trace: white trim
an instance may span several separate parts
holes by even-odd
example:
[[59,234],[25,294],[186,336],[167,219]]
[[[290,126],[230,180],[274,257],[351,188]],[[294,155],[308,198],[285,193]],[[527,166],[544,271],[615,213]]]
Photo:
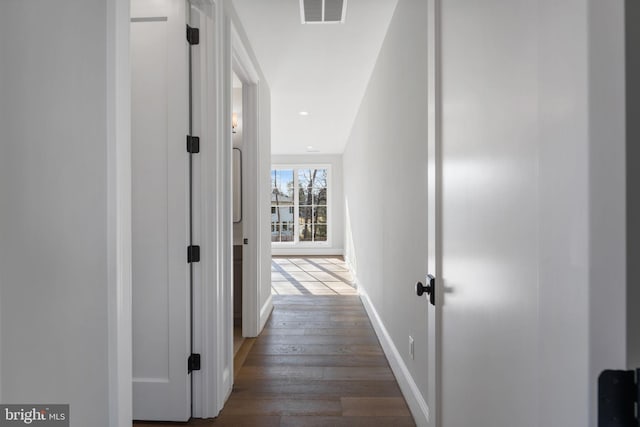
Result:
[[113,427],[131,426],[132,416],[132,303],[131,270],[131,144],[130,136],[131,122],[130,99],[131,95],[129,58],[130,4],[129,0],[108,0],[106,8],[107,68],[106,96],[107,106],[107,249],[108,281],[107,295],[108,337],[108,426]]
[[257,85],[260,80],[259,75],[243,42],[235,26],[232,21],[231,28],[231,41],[233,60],[233,70],[244,85],[247,84],[252,84]]
[[[224,381],[224,363],[230,357],[219,356],[225,354],[225,334],[221,332],[220,323],[224,322],[224,294],[217,291],[224,281],[221,277],[225,259],[220,250],[220,242],[226,238],[220,231],[224,215],[219,203],[220,175],[219,161],[222,136],[218,128],[220,107],[218,82],[220,78],[220,67],[218,59],[221,55],[220,40],[222,36],[222,13],[219,1],[210,4],[194,2],[190,13],[191,25],[200,28],[201,45],[206,49],[193,49],[193,82],[195,95],[193,99],[194,131],[201,139],[201,153],[194,157],[193,177],[194,181],[194,235],[202,248],[202,260],[194,267],[194,291],[192,303],[194,314],[193,346],[202,356],[201,370],[193,372],[192,404],[194,417],[205,418],[217,416],[222,407],[227,390],[231,389],[231,384]],[[209,217],[209,221],[202,220]]]
[[348,4],[348,0],[343,0],[343,8],[342,12],[341,19],[340,23],[344,23],[346,19],[346,13]]
[[387,358],[416,423],[419,426],[428,426],[429,414],[428,406],[402,358],[389,333],[383,323],[378,313],[370,300],[366,292],[362,287],[358,286],[358,291],[362,302],[366,310]]
[[[306,241],[300,242],[299,240],[295,242],[271,242],[272,248],[272,254],[274,250],[275,251],[291,249],[297,249],[310,250],[317,249],[319,250],[328,249],[332,250],[331,244],[327,241],[323,241],[313,242]],[[296,215],[293,217],[297,220],[299,217]],[[298,230],[298,227],[295,227],[294,230]],[[326,238],[329,239],[329,237]]]
[[273,303],[273,298],[271,294],[270,294],[267,299],[265,303],[262,307],[260,311],[260,319],[259,330],[263,329],[266,323],[274,308]]
[[[199,76],[194,71],[194,78],[200,77],[193,85],[200,84],[201,97],[194,97],[194,101],[200,101],[194,108],[196,132],[200,131],[201,142],[201,152],[194,162],[194,181],[194,194],[198,195],[199,206],[194,213],[194,227],[202,248],[202,259],[199,266],[201,280],[194,281],[194,349],[202,353],[202,370],[193,374],[193,417],[198,418],[212,418],[219,414],[232,390],[233,374],[232,295],[230,285],[232,281],[232,231],[231,144],[231,127],[222,125],[231,122],[231,112],[227,104],[231,98],[230,73],[231,56],[230,35],[230,20],[226,8],[226,2],[215,0],[209,12],[201,9],[199,1],[201,43],[204,48],[194,52],[194,58],[200,57]],[[196,193],[196,183],[199,187]]]
[[[243,166],[242,170],[243,192],[243,238],[246,238],[248,243],[243,245],[242,322],[242,332],[244,337],[256,337],[262,329],[260,299],[261,278],[260,260],[262,256],[260,232],[260,216],[259,139],[259,95],[261,82],[259,74],[246,45],[236,25],[235,20],[230,19],[230,36],[231,64],[229,71],[228,87],[232,88],[232,72],[242,81],[243,105],[242,119],[243,123]],[[230,93],[229,98],[225,100],[225,106],[229,111],[229,119],[227,123],[231,123],[232,98]],[[230,14],[235,16],[235,12],[230,5]],[[229,180],[229,188],[231,191],[232,185]]]
[[300,18],[301,24],[305,24],[304,5],[304,0],[299,0],[299,4]]
[[441,369],[442,315],[442,298],[444,294],[442,282],[442,166],[441,149],[442,141],[441,134],[442,128],[441,121],[442,115],[441,86],[441,0],[428,0],[428,17],[427,26],[428,30],[427,57],[428,69],[427,90],[428,96],[427,133],[427,202],[428,208],[426,213],[428,244],[427,268],[429,273],[436,276],[436,306],[427,308],[427,386],[426,397],[432,426],[437,427],[441,425],[440,417],[441,399],[441,384],[442,374]]
[[[257,82],[243,81],[243,147],[246,161],[243,167],[243,204],[246,208],[243,217],[243,237],[247,239],[248,243],[243,245],[243,282],[242,323],[243,337],[254,337],[259,334],[260,275],[260,234],[259,215],[260,203],[259,198],[260,180],[258,175],[259,163],[258,155],[259,133],[259,92]],[[236,74],[242,79],[248,74],[241,72]]]
[[219,297],[216,314],[217,342],[217,352],[211,354],[210,358],[215,358],[217,363],[217,390],[216,399],[218,410],[222,409],[231,391],[233,383],[233,318],[232,285],[233,247],[232,231],[233,227],[232,196],[232,148],[230,143],[232,139],[231,118],[232,93],[231,84],[231,55],[230,36],[231,20],[226,11],[227,2],[219,2],[225,9],[219,13],[220,19],[216,25],[219,30],[218,45],[219,50],[214,58],[214,62],[219,66],[217,78],[216,115],[217,119],[216,160],[216,181],[217,185],[215,198],[218,219],[216,224],[218,236],[217,241],[218,266],[216,291]]
[[200,11],[206,16],[210,18],[214,18],[214,12],[216,5],[216,0],[189,0],[191,6],[195,7]]
[[343,256],[345,251],[341,248],[308,247],[289,247],[285,248],[281,247],[277,247],[275,244],[272,248],[272,255],[277,256],[313,256],[317,255],[324,256]]

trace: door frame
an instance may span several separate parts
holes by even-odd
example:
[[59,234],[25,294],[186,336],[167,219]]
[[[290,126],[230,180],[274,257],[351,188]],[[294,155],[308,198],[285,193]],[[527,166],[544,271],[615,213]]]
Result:
[[[217,416],[230,392],[232,384],[232,371],[231,294],[221,284],[230,282],[232,266],[230,226],[226,227],[225,217],[231,225],[231,151],[222,142],[231,139],[231,128],[219,124],[232,122],[230,109],[225,102],[230,100],[230,91],[231,67],[225,68],[230,62],[230,18],[221,0],[192,0],[192,5],[196,6],[208,17],[205,28],[201,28],[201,39],[210,46],[201,64],[206,66],[209,72],[201,74],[198,82],[205,95],[200,99],[201,116],[207,118],[201,122],[202,153],[200,157],[199,176],[194,179],[199,187],[198,194],[201,204],[197,219],[203,252],[203,262],[194,291],[198,303],[194,307],[194,347],[203,354],[202,369],[194,378],[193,396],[193,416],[205,418]],[[107,76],[107,176],[109,188],[107,204],[108,214],[108,291],[107,300],[108,322],[108,383],[109,427],[119,427],[130,424],[132,419],[132,294],[131,271],[131,153],[130,0],[107,0],[106,8],[107,56],[106,60]],[[202,218],[214,218],[214,221],[201,221]]]
[[[196,272],[194,284],[194,350],[202,355],[202,371],[194,371],[193,394],[193,418],[215,418],[222,409],[233,387],[233,231],[232,128],[232,72],[237,61],[240,66],[237,73],[243,84],[243,122],[246,147],[252,148],[243,152],[243,175],[244,237],[248,237],[251,252],[243,257],[243,336],[257,336],[260,330],[259,283],[259,197],[257,181],[258,113],[258,74],[243,42],[234,25],[234,11],[232,6],[221,0],[192,0],[192,26],[199,27],[201,48],[193,50],[196,61],[194,76],[194,131],[201,139],[199,158],[194,163],[194,192],[199,200],[194,208],[194,232],[200,239],[202,260]],[[255,276],[255,282],[244,279]],[[246,229],[247,224],[253,225],[250,230]]]
[[106,36],[107,46],[106,69],[106,94],[107,138],[105,142],[107,155],[107,245],[108,285],[107,289],[108,343],[108,427],[119,427],[131,424],[132,416],[132,316],[131,253],[132,249],[131,232],[131,116],[130,29],[130,0],[106,0]]
[[230,132],[222,124],[228,122],[223,99],[227,96],[221,83],[225,77],[223,64],[226,57],[224,48],[225,32],[225,14],[221,0],[191,0],[191,26],[200,30],[200,44],[193,49],[193,100],[194,134],[200,137],[200,154],[194,158],[194,233],[201,247],[201,261],[194,272],[194,290],[193,297],[194,323],[193,327],[194,351],[202,356],[201,370],[192,372],[193,378],[192,401],[194,418],[209,418],[217,416],[231,391],[233,377],[232,360],[229,355],[232,351],[232,336],[225,328],[232,313],[230,306],[230,295],[225,286],[231,279],[232,256],[226,248],[232,242],[231,227],[226,225],[233,220],[230,208],[231,192],[226,190],[226,184],[231,178],[231,167],[224,159],[231,156],[231,150],[223,142],[230,138]]
[[435,275],[435,305],[428,307],[427,314],[428,332],[427,336],[428,364],[427,395],[425,399],[428,405],[427,422],[430,427],[441,427],[441,354],[442,332],[442,309],[444,302],[444,291],[442,273],[442,167],[441,146],[442,142],[441,125],[442,114],[441,73],[441,0],[428,0],[428,34],[427,57],[428,115],[427,119],[428,127],[427,141],[428,149],[428,171],[427,186],[428,208],[427,212],[428,234],[428,267],[429,273]]
[[[254,337],[258,335],[260,330],[259,266],[260,253],[259,212],[260,207],[259,186],[258,137],[259,115],[259,92],[260,76],[252,61],[247,48],[232,20],[230,24],[231,38],[231,66],[229,72],[229,87],[232,87],[231,80],[232,73],[236,74],[242,83],[243,110],[242,117],[242,152],[243,156],[242,177],[243,186],[242,191],[243,219],[242,217],[243,237],[249,242],[243,245],[242,320],[242,333],[244,337]],[[228,102],[231,118],[232,102],[231,95]]]

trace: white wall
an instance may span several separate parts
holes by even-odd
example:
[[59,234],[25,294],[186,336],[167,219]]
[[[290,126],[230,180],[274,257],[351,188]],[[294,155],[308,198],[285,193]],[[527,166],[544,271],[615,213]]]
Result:
[[[128,2],[62,0],[54,3],[36,0],[27,2],[1,2],[0,7],[0,216],[0,395],[3,403],[71,403],[71,426],[102,426],[118,424],[118,404],[112,400],[126,396],[126,384],[110,383],[115,392],[110,393],[109,372],[120,364],[111,358],[118,356],[116,318],[126,315],[126,307],[115,310],[116,283],[126,279],[119,268],[122,230],[117,218],[123,213],[115,206],[124,176],[115,175],[121,154],[115,146],[128,140],[128,132],[117,131],[126,120],[126,91],[115,93],[117,83],[127,78],[113,67],[115,61],[127,70],[127,64],[121,62],[122,37],[115,37],[115,25],[128,10]],[[28,21],[31,30],[16,38]],[[130,419],[130,412],[125,411],[119,421]]]
[[343,255],[344,231],[344,204],[342,155],[336,154],[311,154],[309,155],[271,155],[271,164],[281,166],[291,165],[297,167],[308,165],[330,165],[331,169],[330,175],[329,204],[330,227],[329,234],[329,245],[313,248],[297,247],[287,247],[287,245],[277,246],[272,246],[272,254],[277,255]]
[[[415,283],[427,275],[427,225],[425,220],[427,208],[427,91],[427,32],[426,23],[427,3],[421,0],[399,0],[343,156],[345,210],[345,258],[354,270],[359,290],[365,293],[377,312],[421,393],[425,396],[427,389],[426,360],[427,316],[425,300],[415,295]],[[415,360],[409,356],[409,334],[415,338]]]
[[[622,3],[591,0],[539,0],[535,3],[497,0],[482,8],[470,0],[443,0],[444,131],[443,144],[450,144],[452,136],[480,159],[483,145],[491,148],[491,179],[515,194],[530,194],[529,208],[497,225],[495,218],[469,214],[466,204],[447,211],[445,218],[469,218],[469,231],[498,226],[499,239],[488,239],[479,247],[464,247],[465,236],[451,240],[454,229],[444,236],[449,249],[464,255],[476,251],[474,258],[453,260],[466,275],[482,266],[483,255],[505,257],[492,260],[493,275],[535,284],[524,306],[502,295],[504,321],[527,318],[522,331],[533,340],[532,364],[495,380],[491,386],[510,388],[512,373],[530,398],[524,406],[508,410],[520,414],[519,425],[595,426],[595,390],[597,374],[603,369],[625,367],[625,233],[623,36]],[[420,221],[424,221],[425,199],[426,107],[421,103],[426,85],[422,42],[426,37],[423,6],[418,1],[400,0],[344,155],[346,213],[346,257],[356,270],[358,283],[374,306],[421,392],[425,394],[424,361],[420,357],[426,332],[411,326],[421,321],[423,307],[412,295],[412,284],[425,273],[425,249]],[[465,425],[484,426],[480,412],[461,409],[491,404],[491,395],[461,393],[446,397],[444,427],[454,419]],[[491,213],[489,202],[508,209],[508,201],[483,200],[468,193],[476,164],[463,162],[459,173],[459,186],[445,186],[447,200],[472,200]],[[480,342],[459,351],[459,361],[482,370],[492,350]],[[410,333],[416,334],[416,361],[407,358],[406,339]],[[510,36],[482,44],[473,34],[494,37],[498,30]],[[478,315],[481,301],[471,301],[465,316]],[[491,427],[514,425],[493,413]],[[521,221],[525,225],[507,233],[504,226]],[[505,107],[518,94],[523,99],[515,108]],[[533,268],[514,268],[513,260],[530,265],[534,256]],[[495,145],[495,139],[513,140],[513,144]],[[451,407],[459,408],[456,417],[446,418]],[[469,383],[469,392],[484,385]],[[520,249],[513,253],[503,252],[509,246]],[[493,77],[482,81],[478,73]],[[414,56],[405,53],[411,45]],[[459,152],[462,161],[469,152]],[[516,156],[525,162],[510,162]]]
[[540,14],[539,110],[539,219],[540,235],[539,264],[540,416],[540,425],[595,426],[597,377],[603,369],[624,369],[626,360],[625,159],[624,2],[604,3],[593,0],[574,1],[563,4],[549,0],[541,3]]
[[604,369],[620,369],[625,367],[626,348],[625,183],[624,2],[603,3],[593,0],[572,1],[564,4],[548,0],[541,3],[539,18],[540,59],[538,64],[539,98],[539,251],[539,310],[540,370],[539,425],[596,426],[596,377]]

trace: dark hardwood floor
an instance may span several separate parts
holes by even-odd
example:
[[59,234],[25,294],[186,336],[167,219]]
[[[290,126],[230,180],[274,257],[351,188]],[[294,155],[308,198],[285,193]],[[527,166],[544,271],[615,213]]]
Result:
[[[238,362],[233,392],[218,418],[211,420],[193,420],[187,425],[245,427],[296,426],[403,427],[415,424],[359,298],[351,288],[341,259],[274,259],[274,277],[282,279],[274,282],[274,310],[261,336],[248,342],[249,349]],[[333,280],[326,286],[321,279],[328,277]],[[336,278],[343,276],[341,285]],[[304,270],[305,265],[315,271]],[[293,275],[304,279],[299,282]],[[139,424],[148,427],[155,424]]]
[[303,295],[299,296],[274,296],[275,309],[263,333],[255,342],[244,364],[239,371],[231,397],[218,419],[213,425],[242,426],[415,426],[407,406],[358,297],[354,296],[333,296]]

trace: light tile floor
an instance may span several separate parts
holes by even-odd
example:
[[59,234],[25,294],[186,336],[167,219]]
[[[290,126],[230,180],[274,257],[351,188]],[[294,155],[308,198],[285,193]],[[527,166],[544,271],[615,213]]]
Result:
[[273,257],[271,270],[272,280],[272,294],[277,295],[358,295],[353,282],[353,277],[342,257]]

